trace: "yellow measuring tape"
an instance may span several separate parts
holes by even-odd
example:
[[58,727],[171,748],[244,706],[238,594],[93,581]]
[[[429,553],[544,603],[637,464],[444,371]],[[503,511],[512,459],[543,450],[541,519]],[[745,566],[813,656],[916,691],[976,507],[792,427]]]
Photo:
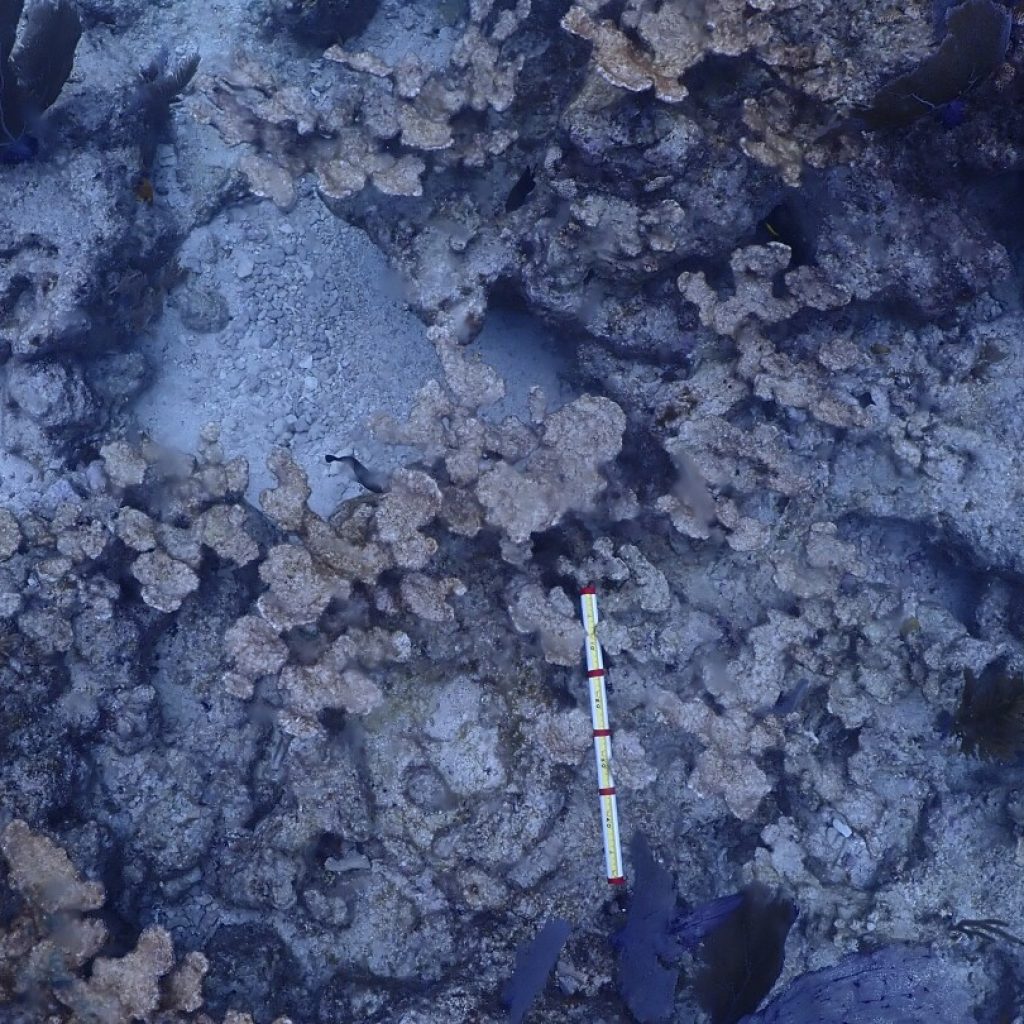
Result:
[[597,635],[598,612],[596,590],[592,585],[581,589],[581,606],[585,635],[585,648],[600,802],[607,877],[610,884],[619,885],[625,884],[612,761],[611,733],[605,684],[605,672],[600,644]]

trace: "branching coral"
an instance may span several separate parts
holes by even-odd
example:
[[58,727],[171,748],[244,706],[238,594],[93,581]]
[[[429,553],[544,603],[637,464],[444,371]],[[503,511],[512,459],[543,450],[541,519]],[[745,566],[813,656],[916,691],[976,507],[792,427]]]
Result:
[[[85,916],[103,907],[106,892],[100,883],[83,881],[65,851],[43,834],[32,831],[24,821],[14,819],[0,835],[0,851],[8,863],[8,884],[25,902],[18,915],[0,931],[0,1003],[24,1002],[54,1024],[66,1021],[70,1024],[131,1024],[142,1021],[158,1024],[215,1024],[211,1018],[202,1012],[202,983],[209,967],[202,953],[192,952],[176,963],[170,934],[158,925],[144,929],[133,950],[118,958],[96,956],[107,939],[107,929],[100,917]],[[252,1017],[231,1010],[222,1024],[251,1024]],[[283,1017],[274,1024],[290,1024]]]
[[[593,62],[598,73],[613,85],[635,92],[653,87],[656,97],[669,102],[680,102],[688,93],[680,77],[710,53],[733,55],[767,42],[771,38],[770,21],[762,4],[748,17],[749,5],[732,0],[717,3],[713,14],[702,18],[677,0],[665,0],[654,9],[646,9],[638,3],[628,3],[618,23],[596,16],[604,5],[597,0],[588,0],[571,8],[561,21],[564,29],[594,43]],[[643,42],[641,47],[626,33],[634,33]]]
[[563,589],[554,588],[547,595],[537,584],[529,584],[519,588],[509,606],[510,615],[515,628],[521,633],[538,633],[545,660],[551,663],[569,666],[577,664],[583,637],[575,606]]
[[[846,159],[857,147],[856,140],[829,133],[841,115],[867,106],[878,84],[901,70],[907,56],[925,55],[931,43],[931,27],[927,15],[907,8],[898,15],[883,15],[873,4],[865,4],[852,16],[842,17],[825,3],[798,4],[764,0],[751,4],[736,0],[715,0],[697,7],[680,0],[664,0],[654,5],[631,0],[611,18],[601,0],[584,0],[573,5],[562,19],[563,29],[592,43],[592,71],[616,88],[636,92],[652,89],[657,99],[674,105],[688,95],[687,79],[708,57],[753,57],[771,75],[770,87],[745,98],[744,123],[751,133],[740,142],[747,155],[778,170],[788,185],[799,185],[804,164],[821,167]],[[901,77],[881,92],[869,109],[869,116],[882,120],[886,107],[910,104],[916,115],[931,105],[932,92],[916,90],[924,99],[911,98],[912,84],[928,74],[923,70]],[[988,68],[998,47],[986,18],[971,14],[985,43],[977,43],[971,55],[980,55]],[[994,7],[979,0],[973,7]]]
[[[788,319],[804,308],[827,310],[847,305],[851,297],[847,290],[829,284],[815,268],[803,267],[789,270],[792,254],[790,247],[773,241],[765,246],[751,246],[735,251],[729,259],[734,281],[734,294],[724,299],[718,296],[701,273],[685,272],[678,277],[678,286],[685,298],[698,306],[702,323],[723,335],[735,335],[749,320],[771,325]],[[781,296],[776,294],[776,281],[779,277],[784,280],[789,294]]]
[[409,657],[409,643],[405,633],[351,629],[334,635],[314,661],[293,662],[282,635],[297,627],[314,627],[333,600],[345,600],[358,580],[372,584],[384,570],[411,558],[419,566],[421,556],[411,557],[412,548],[426,543],[415,528],[433,517],[420,518],[415,501],[403,503],[402,485],[383,499],[375,512],[363,503],[350,518],[334,526],[311,511],[306,504],[310,491],[304,473],[285,450],[277,449],[267,461],[279,484],[260,495],[266,515],[295,540],[272,547],[260,565],[260,577],[267,588],[257,601],[255,613],[239,619],[225,635],[225,651],[230,667],[224,678],[225,687],[236,697],[250,697],[259,678],[278,678],[287,705],[281,716],[282,726],[296,736],[316,733],[318,715],[327,708],[343,709],[354,714],[368,714],[382,703],[382,692],[364,672],[386,662],[399,662]]
[[388,196],[422,196],[424,175],[431,168],[465,164],[476,168],[508,149],[516,134],[491,122],[490,115],[506,112],[513,100],[523,57],[511,55],[508,41],[530,13],[530,0],[520,0],[515,7],[490,20],[491,2],[474,2],[469,23],[445,67],[436,70],[412,55],[393,67],[372,53],[349,51],[336,44],[324,56],[348,70],[349,91],[328,104],[291,87],[283,87],[252,61],[242,57],[228,73],[199,80],[202,97],[192,105],[197,117],[216,126],[229,143],[260,142],[263,154],[246,154],[240,165],[255,194],[271,198],[283,209],[295,204],[294,178],[305,171],[314,171],[321,194],[328,202],[349,199],[370,184]]
[[[512,418],[496,425],[480,416],[479,407],[499,400],[503,389],[492,369],[468,359],[450,337],[434,332],[447,383],[432,381],[424,387],[406,423],[379,417],[376,430],[384,440],[421,446],[431,463],[430,469],[398,469],[383,492],[343,506],[329,520],[316,515],[307,505],[310,489],[301,469],[284,449],[273,451],[268,463],[279,485],[261,494],[262,509],[288,539],[270,548],[259,568],[264,587],[253,612],[241,619],[226,633],[227,689],[239,697],[250,697],[260,679],[276,679],[283,695],[282,725],[295,736],[316,733],[322,712],[330,708],[365,715],[379,707],[385,696],[371,675],[382,665],[409,660],[411,641],[403,630],[331,628],[329,608],[364,593],[384,615],[403,610],[428,623],[447,623],[455,618],[449,599],[467,592],[462,580],[429,572],[438,555],[438,541],[426,531],[439,521],[455,534],[472,537],[488,525],[499,531],[508,559],[522,564],[531,535],[556,525],[569,511],[593,508],[606,486],[601,470],[618,452],[626,419],[618,407],[604,399],[582,398],[547,416],[537,404],[537,423],[528,425]],[[512,598],[514,621],[523,632],[549,627],[531,589]],[[319,634],[317,656],[294,657],[286,635],[299,627]],[[567,622],[548,654],[565,665],[576,657],[569,650],[579,637],[576,622]],[[386,571],[400,576],[393,590],[380,580]]]
[[434,382],[423,388],[407,421],[401,425],[388,416],[376,420],[377,436],[392,442],[416,445],[433,458],[442,458],[455,488],[439,510],[443,519],[450,508],[455,523],[465,530],[467,518],[471,523],[485,522],[499,529],[510,547],[526,544],[532,535],[556,525],[569,511],[591,509],[606,486],[599,469],[614,459],[621,447],[626,418],[619,407],[605,398],[585,396],[530,425],[511,418],[496,426],[482,418],[477,409],[498,400],[503,393],[494,374],[463,356],[454,340],[439,330],[433,335],[444,365],[449,391]]
[[[143,603],[164,614],[175,611],[200,584],[197,572],[207,551],[241,566],[255,557],[256,546],[245,530],[246,515],[238,500],[248,481],[244,462],[224,460],[212,432],[208,432],[200,459],[177,457],[151,444],[137,449],[117,441],[105,446],[89,477],[91,492],[84,496],[68,485],[54,504],[36,514],[0,514],[6,559],[0,566],[0,588],[8,596],[3,612],[42,655],[88,650],[93,641],[88,623],[109,621],[121,591],[110,565],[123,566],[140,585]],[[147,482],[144,498],[140,485]]]

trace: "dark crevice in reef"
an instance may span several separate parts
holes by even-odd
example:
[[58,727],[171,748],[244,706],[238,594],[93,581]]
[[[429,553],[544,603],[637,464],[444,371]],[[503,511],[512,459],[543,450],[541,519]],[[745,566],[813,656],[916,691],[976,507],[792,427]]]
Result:
[[962,196],[965,207],[982,219],[993,236],[1008,250],[1019,272],[1024,256],[1024,170],[1015,170],[990,177],[965,188]]
[[[970,546],[955,536],[928,524],[899,519],[850,514],[836,520],[841,538],[858,538],[861,547],[875,559],[891,563],[893,570],[911,571],[935,589],[935,598],[948,608],[968,629],[978,632],[977,611],[994,576],[1002,578],[989,567],[979,566]],[[1017,586],[1024,584],[1009,574],[1006,578]]]
[[125,840],[109,828],[105,828],[101,860],[99,865],[98,878],[107,893],[113,895],[98,913],[108,930],[108,937],[105,948],[105,956],[123,956],[134,948],[140,932],[147,922],[142,919],[140,904],[140,867],[125,847]]
[[883,858],[875,875],[876,882],[883,882],[895,872],[910,872],[916,864],[926,862],[931,853],[929,847],[935,843],[932,833],[936,813],[941,809],[942,797],[937,793],[931,793],[918,810],[913,829],[910,833],[903,856],[897,859]]
[[626,431],[623,437],[622,449],[618,458],[625,484],[632,487],[636,492],[642,504],[646,506],[652,504],[656,498],[671,491],[678,480],[679,472],[674,462],[653,430],[635,421],[628,421]]
[[221,925],[213,935],[205,950],[211,966],[204,988],[209,1012],[220,1017],[231,1007],[245,1006],[254,1008],[257,1024],[266,1024],[279,1014],[293,1016],[299,1021],[308,1021],[308,1015],[304,1013],[303,972],[277,931],[266,925],[251,923],[240,925]]
[[92,759],[94,749],[92,744],[82,737],[67,735],[63,740],[70,763],[67,775],[66,800],[50,808],[45,820],[48,827],[58,834],[65,834],[88,823],[91,819],[88,810],[94,802],[99,789],[99,778],[96,766]]
[[1011,671],[1005,658],[1000,658],[976,672],[965,668],[959,704],[951,722],[951,729],[964,754],[978,759],[1002,764],[1012,768],[1024,767],[1024,675]]
[[777,76],[759,61],[747,55],[733,57],[710,53],[686,73],[684,79],[688,92],[683,109],[689,116],[701,118],[714,118],[718,124],[739,134],[743,126],[742,111],[743,98],[758,95],[778,82]]
[[816,212],[807,187],[803,187],[794,195],[785,197],[770,209],[757,223],[747,236],[739,241],[744,245],[764,245],[775,242],[786,245],[792,250],[789,270],[802,266],[813,266],[816,262],[817,235],[820,229],[820,216]]
[[241,825],[243,831],[253,833],[261,822],[279,805],[285,790],[285,774],[277,765],[278,756],[277,749],[282,740],[279,729],[269,721],[259,725],[254,738],[255,749],[260,752],[248,765],[246,788],[251,797],[251,810],[249,816]]

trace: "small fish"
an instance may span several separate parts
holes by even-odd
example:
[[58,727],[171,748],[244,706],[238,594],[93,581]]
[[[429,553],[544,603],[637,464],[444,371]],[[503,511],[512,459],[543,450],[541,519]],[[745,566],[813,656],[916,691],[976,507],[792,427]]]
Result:
[[783,717],[797,710],[811,689],[811,681],[806,677],[802,677],[790,691],[781,695],[770,712],[779,717]]
[[513,212],[523,206],[534,189],[536,184],[536,180],[532,168],[527,167],[522,173],[508,194],[505,205],[506,212]]
[[328,454],[324,456],[327,463],[343,463],[350,469],[357,482],[367,490],[376,493],[383,493],[387,488],[391,475],[368,467],[352,454],[340,456]]
[[757,720],[762,720],[770,715],[782,718],[798,710],[812,690],[812,682],[806,677],[801,677],[790,691],[781,694],[774,705],[770,708],[760,710],[754,713]]

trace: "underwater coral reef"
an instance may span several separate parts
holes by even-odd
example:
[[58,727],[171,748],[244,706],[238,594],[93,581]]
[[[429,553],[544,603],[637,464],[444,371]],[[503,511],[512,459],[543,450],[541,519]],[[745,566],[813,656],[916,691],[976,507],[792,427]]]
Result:
[[[1024,669],[1022,459],[1024,448],[1024,48],[1019,7],[999,0],[841,6],[813,0],[0,0],[0,1023],[16,1024],[479,1024],[503,1021],[723,1024],[1024,1024]],[[595,593],[600,615],[587,661],[579,592]],[[625,861],[625,884],[607,884],[606,843]]]

